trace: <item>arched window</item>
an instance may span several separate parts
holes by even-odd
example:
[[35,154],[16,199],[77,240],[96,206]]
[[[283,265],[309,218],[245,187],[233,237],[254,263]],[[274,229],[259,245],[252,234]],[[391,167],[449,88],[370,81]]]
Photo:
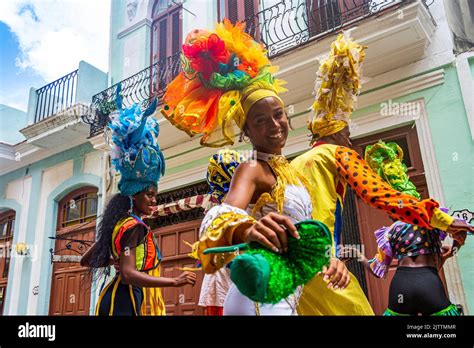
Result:
[[11,250],[15,223],[15,211],[11,210],[0,213],[0,314],[3,314],[7,283],[9,270]]
[[62,199],[59,205],[58,224],[58,230],[89,222],[96,219],[97,211],[97,189],[93,188],[84,188],[75,191]]

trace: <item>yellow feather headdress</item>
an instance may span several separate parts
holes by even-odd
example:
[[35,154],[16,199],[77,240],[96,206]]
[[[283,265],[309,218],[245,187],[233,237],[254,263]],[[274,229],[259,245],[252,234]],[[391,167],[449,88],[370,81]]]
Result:
[[331,45],[331,50],[329,55],[321,64],[318,71],[314,90],[315,98],[312,108],[312,114],[309,121],[308,129],[313,133],[313,140],[339,132],[348,125],[361,87],[360,79],[361,73],[361,65],[365,58],[365,50],[368,46],[363,46],[340,34],[337,38]]

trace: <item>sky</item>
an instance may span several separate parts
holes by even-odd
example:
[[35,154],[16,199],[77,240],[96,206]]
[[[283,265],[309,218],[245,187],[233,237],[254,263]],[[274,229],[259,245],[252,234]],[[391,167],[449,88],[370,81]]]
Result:
[[110,18],[110,0],[0,0],[0,103],[25,111],[27,110],[30,87],[39,88],[77,69],[80,61],[83,60],[105,72],[108,71],[109,28]]

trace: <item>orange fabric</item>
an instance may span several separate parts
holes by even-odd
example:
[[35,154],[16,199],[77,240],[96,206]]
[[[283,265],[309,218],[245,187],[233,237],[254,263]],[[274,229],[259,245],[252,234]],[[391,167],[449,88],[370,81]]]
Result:
[[336,168],[342,180],[349,184],[356,194],[371,206],[382,210],[388,213],[394,219],[426,228],[432,229],[430,222],[435,209],[439,207],[439,203],[432,199],[428,199],[420,201],[410,195],[404,194],[395,190],[381,179],[377,174],[373,172],[367,164],[357,152],[345,147],[337,147],[335,155],[336,161]]
[[157,252],[152,231],[150,230],[147,236],[145,252],[145,259],[144,270],[149,270],[155,267],[157,263]]
[[166,104],[162,112],[165,117],[175,126],[184,131],[191,136],[202,133],[207,134],[216,127],[217,120],[217,113],[219,100],[223,92],[216,89],[211,90],[200,85],[196,85],[197,78],[189,81],[182,72],[168,87],[163,99]]
[[[166,92],[163,97],[163,98],[169,106],[171,110],[175,108],[183,98],[195,89],[201,86],[201,84],[198,78],[191,79],[186,77],[182,71],[172,82],[168,84]],[[166,109],[164,112],[166,113]]]
[[116,252],[119,257],[120,255],[122,250],[121,249],[120,242],[123,235],[127,230],[134,227],[138,223],[135,219],[131,219],[127,221],[121,226],[119,231],[115,237],[114,243]]
[[[139,263],[137,259],[137,265],[142,264],[142,267],[137,266],[137,269],[141,271],[147,271],[152,269],[156,267],[159,261],[158,258],[157,245],[154,240],[153,232],[149,228],[146,236],[146,240],[143,245],[139,245],[138,248],[144,247],[143,248],[143,263]],[[122,252],[120,243],[121,239],[126,231],[136,226],[139,222],[132,217],[124,222],[115,236],[113,241],[115,249],[114,254],[115,257],[120,257],[121,252]],[[141,248],[137,253],[136,257],[138,258],[141,257],[139,252]]]

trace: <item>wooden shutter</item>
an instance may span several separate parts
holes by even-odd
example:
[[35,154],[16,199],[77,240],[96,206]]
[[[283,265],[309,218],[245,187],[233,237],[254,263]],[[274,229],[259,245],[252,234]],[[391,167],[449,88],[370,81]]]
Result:
[[160,62],[167,57],[167,25],[168,19],[169,18],[165,17],[159,22],[158,44],[158,59]]
[[341,19],[342,23],[345,23],[368,13],[369,9],[369,2],[371,1],[365,0],[338,0],[339,7],[341,15]]
[[180,11],[182,10],[178,10],[172,14],[171,39],[172,39],[171,50],[171,55],[173,55],[179,53],[181,48],[181,26]]
[[[238,21],[245,21],[248,17],[253,16],[258,12],[259,5],[257,0],[225,0],[225,17],[229,19],[234,24]],[[220,12],[218,17],[221,21],[224,18],[220,18]]]

